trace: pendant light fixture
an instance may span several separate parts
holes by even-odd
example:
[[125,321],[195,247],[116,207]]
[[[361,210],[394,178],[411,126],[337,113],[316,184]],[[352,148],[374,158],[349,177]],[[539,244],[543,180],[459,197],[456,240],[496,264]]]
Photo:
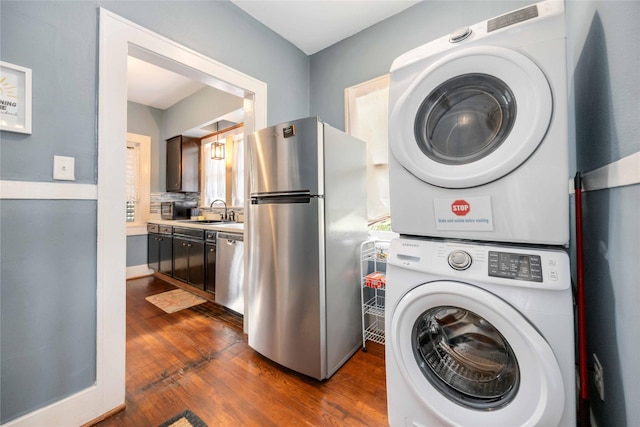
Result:
[[220,142],[219,141],[219,122],[216,122],[216,141],[212,143],[211,148],[211,158],[215,160],[224,160],[225,156],[225,144]]

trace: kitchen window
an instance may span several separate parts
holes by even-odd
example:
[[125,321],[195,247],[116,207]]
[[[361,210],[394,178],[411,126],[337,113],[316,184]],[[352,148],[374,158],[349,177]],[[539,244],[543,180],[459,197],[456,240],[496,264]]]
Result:
[[[229,207],[244,207],[244,137],[242,127],[225,132],[224,130],[219,134],[202,139],[203,179],[202,186],[202,206],[209,206],[213,200],[220,199],[225,200]],[[225,158],[221,160],[211,159],[211,150],[213,142],[225,142]]]
[[367,213],[370,224],[381,222],[388,223],[390,214],[390,205],[388,171],[388,109],[389,87],[389,75],[385,75],[345,89],[345,120],[346,132],[366,142],[367,146],[367,182],[368,200]]
[[150,149],[151,143],[149,136],[127,133],[126,176],[126,213],[127,235],[146,234],[146,223],[149,217],[150,207]]

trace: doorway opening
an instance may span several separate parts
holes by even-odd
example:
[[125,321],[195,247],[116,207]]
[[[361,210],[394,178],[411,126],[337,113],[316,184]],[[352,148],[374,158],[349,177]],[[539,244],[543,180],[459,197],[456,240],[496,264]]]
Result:
[[266,127],[266,104],[267,88],[266,84],[177,43],[101,8],[100,13],[99,58],[98,169],[98,193],[97,212],[98,236],[97,259],[97,358],[96,386],[88,393],[93,395],[91,408],[97,417],[123,405],[125,400],[125,363],[126,327],[125,320],[126,250],[126,218],[124,214],[126,203],[126,144],[127,122],[127,61],[130,55],[201,82],[207,85],[243,98],[244,124],[247,133]]

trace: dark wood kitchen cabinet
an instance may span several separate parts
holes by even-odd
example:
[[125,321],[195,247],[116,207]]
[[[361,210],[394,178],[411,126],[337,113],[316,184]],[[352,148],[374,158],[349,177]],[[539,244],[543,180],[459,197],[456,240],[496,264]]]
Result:
[[199,177],[200,169],[200,143],[198,139],[179,135],[166,141],[166,192],[200,192],[200,181]]
[[172,276],[173,272],[173,249],[172,228],[171,226],[155,224],[147,224],[148,236],[148,242],[147,251],[148,267],[154,271]]
[[175,227],[173,241],[173,277],[200,289],[205,290],[205,246],[203,230],[181,228]]

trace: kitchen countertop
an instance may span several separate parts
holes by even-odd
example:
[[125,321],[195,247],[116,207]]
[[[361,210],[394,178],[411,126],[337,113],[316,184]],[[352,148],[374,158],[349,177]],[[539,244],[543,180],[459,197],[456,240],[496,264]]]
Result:
[[244,223],[229,222],[209,223],[203,223],[195,221],[185,220],[171,220],[153,219],[148,221],[148,223],[183,227],[190,228],[196,228],[206,230],[218,231],[236,233],[243,233],[244,229]]

